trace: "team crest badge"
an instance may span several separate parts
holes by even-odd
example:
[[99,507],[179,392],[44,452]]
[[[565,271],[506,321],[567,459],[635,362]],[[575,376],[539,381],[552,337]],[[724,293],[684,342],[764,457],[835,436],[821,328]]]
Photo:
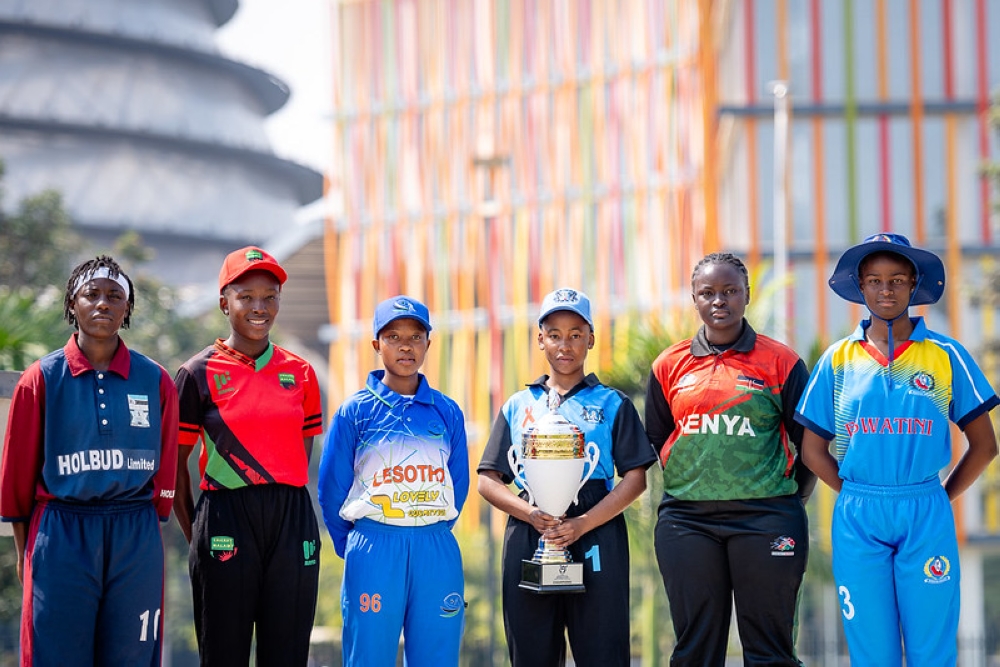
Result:
[[581,417],[585,422],[597,424],[604,422],[605,418],[604,411],[602,407],[584,406],[581,411]]
[[925,576],[925,582],[935,584],[943,583],[950,580],[950,561],[944,556],[936,556],[927,560],[923,569]]
[[792,537],[783,535],[776,538],[771,542],[770,547],[772,556],[795,556],[795,541]]
[[924,371],[920,371],[912,375],[909,381],[911,387],[922,392],[929,392],[933,390],[935,386],[935,381],[933,375]]
[[148,396],[144,395],[133,395],[129,394],[127,398],[131,420],[130,426],[141,428],[150,428],[149,415],[149,403]]
[[278,373],[278,380],[281,387],[287,390],[295,387],[296,383],[294,374],[288,373]]
[[459,614],[465,606],[461,593],[454,592],[447,595],[442,602],[440,608],[442,613],[439,615],[443,618],[450,618]]

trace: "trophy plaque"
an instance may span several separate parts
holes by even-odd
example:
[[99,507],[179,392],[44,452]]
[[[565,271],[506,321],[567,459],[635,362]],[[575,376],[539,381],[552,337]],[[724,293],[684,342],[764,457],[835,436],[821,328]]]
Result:
[[[576,503],[579,490],[595,471],[600,452],[595,442],[585,444],[583,431],[556,412],[560,401],[558,393],[552,388],[548,397],[549,412],[538,420],[534,427],[524,433],[521,443],[512,445],[508,452],[508,458],[512,471],[528,495],[528,502],[554,517],[562,517],[570,505]],[[584,592],[582,563],[573,562],[568,550],[550,546],[542,536],[531,560],[523,560],[520,587],[539,593]]]

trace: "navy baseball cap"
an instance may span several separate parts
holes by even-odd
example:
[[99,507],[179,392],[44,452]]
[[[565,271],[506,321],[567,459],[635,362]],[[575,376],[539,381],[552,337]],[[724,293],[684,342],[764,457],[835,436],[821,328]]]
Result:
[[409,296],[400,295],[382,301],[376,308],[373,320],[373,334],[376,339],[381,330],[394,320],[404,318],[414,319],[423,325],[428,334],[432,329],[430,322],[428,309],[423,303]]
[[546,295],[542,303],[538,320],[539,327],[547,316],[557,311],[567,311],[575,313],[584,319],[593,330],[594,326],[591,314],[591,306],[589,298],[583,292],[570,288],[559,288]]
[[835,293],[850,302],[864,304],[864,297],[859,281],[860,265],[867,256],[879,252],[890,252],[903,256],[913,264],[916,272],[916,286],[909,305],[923,305],[936,303],[943,294],[945,286],[945,270],[941,259],[935,254],[925,250],[913,247],[904,235],[889,233],[879,233],[867,237],[859,244],[847,249],[841,257],[833,274],[829,280],[829,284]]

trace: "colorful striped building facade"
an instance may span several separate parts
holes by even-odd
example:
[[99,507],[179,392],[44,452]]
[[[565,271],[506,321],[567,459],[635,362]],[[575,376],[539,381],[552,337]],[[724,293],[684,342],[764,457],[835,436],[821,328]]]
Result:
[[[370,317],[378,300],[403,292],[427,301],[436,327],[425,371],[433,383],[459,401],[469,418],[471,458],[476,461],[501,400],[546,369],[534,342],[537,305],[548,290],[565,285],[583,289],[594,299],[597,341],[587,366],[596,371],[627,360],[629,337],[655,323],[693,327],[688,284],[692,267],[705,252],[729,249],[766,268],[774,252],[773,212],[783,206],[792,279],[785,293],[789,342],[802,352],[846,333],[862,312],[837,300],[825,283],[839,252],[869,233],[892,229],[943,255],[950,272],[947,297],[925,312],[934,327],[954,334],[972,347],[996,332],[995,313],[971,309],[968,298],[992,263],[998,240],[980,164],[997,151],[985,120],[990,90],[999,83],[1000,5],[983,0],[344,0],[334,5],[336,167],[330,181],[331,214],[325,235],[331,339],[331,405],[358,388],[377,360],[370,347]],[[767,82],[787,80],[791,96],[785,199],[774,198],[774,101]],[[972,534],[1000,530],[1000,501],[990,494],[966,508]],[[998,377],[995,360],[982,358],[992,377]],[[991,473],[983,487],[993,490],[1000,479]]]

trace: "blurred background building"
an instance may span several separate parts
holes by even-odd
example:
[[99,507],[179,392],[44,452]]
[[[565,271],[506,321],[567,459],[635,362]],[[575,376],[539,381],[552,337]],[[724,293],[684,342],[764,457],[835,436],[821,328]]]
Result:
[[[330,314],[331,404],[358,388],[375,360],[368,347],[370,314],[378,300],[401,291],[428,301],[435,323],[435,342],[425,369],[432,382],[460,401],[470,421],[470,459],[477,461],[493,417],[505,397],[545,370],[533,344],[537,304],[547,291],[562,284],[582,288],[595,300],[597,345],[587,366],[603,371],[628,358],[631,341],[644,332],[671,331],[690,313],[688,276],[704,253],[722,249],[743,255],[770,289],[754,295],[773,300],[769,319],[757,326],[794,346],[810,363],[822,347],[852,330],[864,312],[836,298],[825,282],[842,250],[877,231],[896,231],[943,256],[949,271],[946,297],[936,306],[919,309],[933,326],[966,342],[999,387],[997,360],[981,346],[997,335],[996,314],[969,301],[996,262],[998,230],[981,164],[997,151],[986,120],[990,92],[1000,81],[1000,5],[986,0],[595,0],[572,2],[537,0],[354,0],[335,3],[335,166],[331,175],[331,201],[338,203],[326,229]],[[1000,530],[1000,479],[995,466],[955,508],[968,555],[966,599],[971,609],[983,608],[981,556],[995,548]],[[821,544],[826,540],[832,495],[823,491],[814,502]],[[965,614],[965,646],[984,640],[981,614]],[[466,512],[462,521],[480,522],[484,515]]]

